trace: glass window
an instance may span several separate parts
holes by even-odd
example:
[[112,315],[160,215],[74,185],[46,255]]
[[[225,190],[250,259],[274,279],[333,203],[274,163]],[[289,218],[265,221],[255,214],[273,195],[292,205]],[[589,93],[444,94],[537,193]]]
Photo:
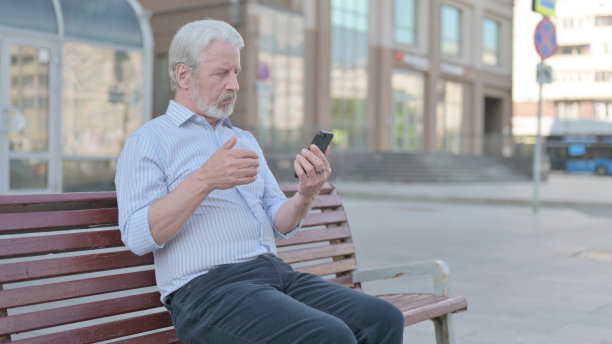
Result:
[[563,119],[574,120],[579,119],[580,112],[579,109],[579,102],[571,101],[563,101],[558,103],[558,108],[557,106],[558,114],[558,118]]
[[10,150],[18,152],[47,152],[49,147],[49,111],[48,107],[50,91],[49,86],[49,70],[50,54],[47,49],[17,45],[10,45],[10,72],[11,78],[10,93],[10,104],[21,112],[15,112],[12,120],[19,129],[10,133],[9,138]]
[[155,71],[155,76],[156,80],[154,82],[155,91],[154,100],[153,116],[155,117],[165,114],[169,101],[174,98],[174,93],[171,88],[168,71],[168,55],[166,54],[156,56]]
[[103,1],[95,0],[60,0],[65,27],[65,33],[66,37],[121,44],[142,48],[143,43],[139,23],[131,6],[124,0],[107,0]]
[[395,0],[394,17],[394,38],[396,42],[409,45],[413,45],[416,44],[416,0]]
[[595,21],[595,26],[612,26],[612,16],[610,15],[606,15],[604,16],[596,16]]
[[47,187],[48,173],[48,162],[44,159],[10,159],[10,190],[25,189],[43,189]]
[[62,142],[64,155],[95,156],[118,156],[127,138],[142,122],[143,102],[142,98],[143,72],[142,54],[138,52],[130,52],[66,41],[63,48],[64,60],[62,92],[63,96],[62,131]]
[[331,79],[332,111],[332,126],[335,134],[334,145],[343,148],[353,148],[362,149],[367,147],[366,122],[366,105],[368,76],[367,72],[368,58],[368,0],[349,1],[333,0],[332,5],[332,29],[331,50],[332,56]]
[[483,19],[482,32],[482,44],[483,48],[482,55],[482,62],[485,64],[494,66],[499,65],[500,47],[499,41],[500,39],[500,25],[498,21],[488,18]]
[[439,81],[438,86],[438,102],[436,112],[436,127],[437,149],[444,152],[457,153],[461,152],[462,138],[463,99],[463,85],[455,82]]
[[462,54],[461,45],[461,11],[457,8],[446,5],[442,5],[441,10],[441,50],[443,54],[454,56],[459,56]]
[[260,7],[259,48],[256,88],[259,106],[258,112],[259,140],[263,147],[303,147],[304,101],[304,48],[305,32],[304,19],[301,14],[280,10],[270,7]]
[[57,34],[57,20],[52,1],[46,0],[0,0],[0,25],[45,32]]
[[391,116],[392,122],[391,134],[392,144],[392,149],[398,151],[419,151],[423,149],[424,135],[424,79],[422,73],[402,70],[394,70],[392,76],[392,87],[393,91],[392,100],[392,112]]

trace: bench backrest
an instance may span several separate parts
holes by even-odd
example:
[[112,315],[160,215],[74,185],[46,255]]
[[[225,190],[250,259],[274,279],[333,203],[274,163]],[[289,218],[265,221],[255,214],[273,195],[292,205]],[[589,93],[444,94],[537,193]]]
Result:
[[[0,341],[23,339],[28,343],[49,343],[94,342],[135,335],[150,331],[158,331],[148,336],[122,340],[122,342],[172,343],[177,341],[173,330],[168,312],[163,308],[156,288],[152,254],[137,256],[128,251],[122,243],[117,225],[118,212],[115,192],[95,192],[89,193],[55,194],[15,196],[0,196]],[[321,275],[353,288],[352,274],[356,264],[353,245],[341,198],[330,184],[326,184],[303,223],[303,229],[290,239],[277,241],[279,256],[299,270]],[[289,197],[297,191],[297,185],[286,185],[281,188]]]

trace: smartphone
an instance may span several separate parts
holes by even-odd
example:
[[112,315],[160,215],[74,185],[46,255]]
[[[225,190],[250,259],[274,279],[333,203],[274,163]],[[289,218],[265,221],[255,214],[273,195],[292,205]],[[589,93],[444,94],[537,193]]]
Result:
[[[328,131],[319,130],[315,135],[312,140],[311,145],[313,144],[315,145],[324,153],[331,142],[334,136],[332,132]],[[294,173],[294,177],[298,179],[297,173]],[[311,146],[309,145],[307,149]]]

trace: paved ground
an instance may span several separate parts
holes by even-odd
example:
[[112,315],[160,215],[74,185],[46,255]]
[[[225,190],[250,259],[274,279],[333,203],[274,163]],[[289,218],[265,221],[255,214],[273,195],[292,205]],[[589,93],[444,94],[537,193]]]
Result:
[[[335,182],[343,197],[354,237],[359,267],[374,267],[428,259],[444,259],[451,268],[452,291],[467,296],[470,310],[454,317],[457,343],[475,344],[516,343],[612,344],[612,189],[612,178],[601,177],[553,175],[540,189],[542,205],[536,215],[532,208],[533,185],[527,181],[523,183],[400,185],[396,184]],[[365,286],[372,292],[400,291],[404,288],[429,291],[432,283],[426,278],[404,279]],[[407,328],[405,335],[405,343],[434,343],[433,326],[428,322]],[[373,191],[385,189],[385,198],[374,196]]]

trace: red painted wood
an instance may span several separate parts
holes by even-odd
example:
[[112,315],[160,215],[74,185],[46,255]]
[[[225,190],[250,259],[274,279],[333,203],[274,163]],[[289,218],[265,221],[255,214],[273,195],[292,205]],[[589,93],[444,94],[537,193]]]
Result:
[[121,235],[119,230],[107,230],[101,231],[55,235],[51,235],[32,237],[27,237],[7,239],[0,239],[0,258],[9,258],[38,255],[52,253],[56,253],[101,248],[118,247],[123,246],[121,239]]
[[162,305],[157,292],[137,295],[64,307],[21,314],[4,317],[0,317],[0,335],[17,333],[89,320],[99,318],[154,308]]
[[310,247],[279,252],[279,257],[289,264],[315,260],[340,256],[352,256],[356,252],[352,243],[342,243],[340,244],[329,245],[314,247]]
[[319,195],[315,200],[312,205],[312,209],[333,208],[337,208],[342,206],[342,199],[340,195]]
[[[163,312],[116,321],[62,332],[54,334],[40,336],[16,342],[23,344],[53,344],[90,343],[113,339],[172,326],[169,312]],[[161,333],[156,336],[166,337],[166,334]],[[139,343],[152,343],[148,341],[142,341]],[[174,333],[174,330],[164,331]]]
[[341,224],[345,223],[347,220],[346,214],[343,209],[338,211],[332,211],[317,213],[309,213],[304,220],[302,224],[303,227],[317,226],[320,225]]
[[124,340],[115,342],[112,344],[144,344],[142,343],[151,344],[170,344],[181,343],[176,336],[176,333],[173,328],[172,330],[170,330],[138,337]]
[[136,272],[79,280],[25,287],[5,290],[0,290],[0,305],[5,308],[18,307],[79,297],[88,296],[156,285],[154,269]]
[[331,227],[319,229],[303,230],[298,231],[295,235],[287,239],[277,239],[276,242],[277,247],[281,247],[327,241],[332,240],[347,239],[351,237],[350,229],[344,225],[339,227]]
[[91,209],[42,212],[7,214],[0,214],[0,234],[22,233],[35,230],[58,229],[64,229],[78,227],[86,227],[100,225],[113,225],[118,223],[118,210],[115,208],[104,208],[102,209]]
[[351,272],[356,269],[356,261],[354,258],[339,260],[333,262],[294,268],[298,271],[319,275],[322,276],[336,274]]
[[48,259],[4,264],[0,264],[0,284],[14,282],[61,276],[80,273],[100,271],[135,266],[139,266],[153,264],[153,257],[151,253],[143,256],[138,256],[128,251],[121,251],[71,257]]

